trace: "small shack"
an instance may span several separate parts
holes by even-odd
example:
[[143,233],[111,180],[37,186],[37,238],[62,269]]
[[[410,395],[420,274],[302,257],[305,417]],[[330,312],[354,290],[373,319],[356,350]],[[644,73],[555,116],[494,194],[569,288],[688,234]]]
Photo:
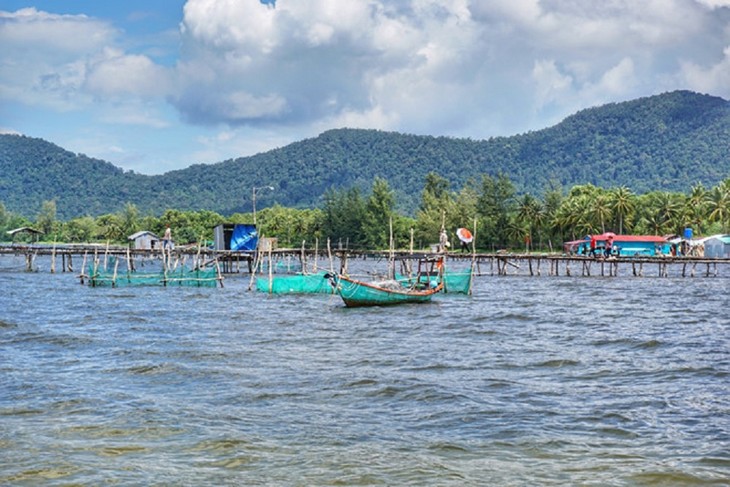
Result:
[[259,237],[256,226],[252,224],[240,224],[224,223],[214,227],[214,250],[249,251],[256,250],[258,243]]
[[43,232],[30,227],[21,227],[16,229],[10,230],[6,232],[10,236],[13,243],[17,240],[37,242],[40,235],[43,235]]
[[132,235],[128,236],[128,240],[132,242],[134,250],[152,250],[156,248],[159,248],[160,244],[159,245],[160,240],[158,236],[152,232],[144,230],[146,231],[140,231]]
[[730,258],[730,235],[717,235],[706,238],[704,242],[704,256],[708,258]]

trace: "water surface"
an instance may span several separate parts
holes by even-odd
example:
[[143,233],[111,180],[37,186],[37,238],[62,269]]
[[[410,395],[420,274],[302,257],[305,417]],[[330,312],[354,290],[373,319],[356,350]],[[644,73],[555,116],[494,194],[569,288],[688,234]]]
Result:
[[27,273],[5,268],[0,273],[0,484],[21,485],[599,485],[730,485],[730,332],[727,278],[479,277],[472,297],[441,298],[430,304],[346,310],[337,296],[271,296],[247,291],[248,277],[229,277],[223,289],[169,288],[92,288],[81,286],[72,274]]

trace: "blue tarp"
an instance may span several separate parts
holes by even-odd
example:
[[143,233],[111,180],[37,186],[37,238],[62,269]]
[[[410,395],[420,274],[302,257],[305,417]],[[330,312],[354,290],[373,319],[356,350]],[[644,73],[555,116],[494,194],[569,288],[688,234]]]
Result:
[[234,227],[231,238],[230,249],[236,251],[251,251],[256,249],[258,241],[258,233],[255,225],[245,224],[236,224]]

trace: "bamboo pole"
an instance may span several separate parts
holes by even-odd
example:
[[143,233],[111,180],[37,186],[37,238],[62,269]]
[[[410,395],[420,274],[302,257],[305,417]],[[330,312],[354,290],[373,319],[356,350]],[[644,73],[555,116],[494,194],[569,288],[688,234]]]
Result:
[[393,228],[392,215],[389,219],[389,251],[388,272],[389,278],[395,279],[394,249]]
[[305,250],[305,246],[306,240],[303,240],[302,243],[301,247],[300,258],[303,276],[307,274],[307,266]]
[[106,245],[103,268],[105,272],[107,269],[108,258],[109,250],[110,242],[111,241],[107,240]]
[[79,276],[80,280],[80,284],[83,285],[85,280],[86,263],[87,259],[87,251],[86,253],[85,251],[84,256],[82,263],[81,271]]
[[270,243],[268,247],[268,258],[269,262],[268,275],[269,280],[268,287],[269,294],[273,294],[273,276],[272,253],[272,249],[273,245]]
[[255,257],[253,267],[250,273],[250,279],[248,288],[248,292],[252,290],[254,281],[256,277],[256,273],[258,272],[258,268],[260,264],[261,256],[261,252],[259,247],[257,244],[255,252]]
[[56,255],[56,242],[54,238],[54,240],[52,249],[51,260],[50,271],[51,273],[55,273]]
[[474,218],[474,229],[472,237],[472,253],[470,271],[469,285],[467,291],[467,295],[473,295],[473,282],[475,269],[476,253],[476,247],[477,225],[477,220],[478,219]]
[[117,259],[119,258],[115,259],[115,263],[112,280],[112,287],[116,287],[117,271],[118,271],[119,259]]
[[317,274],[318,268],[318,238],[315,238],[315,248],[314,257],[313,272]]

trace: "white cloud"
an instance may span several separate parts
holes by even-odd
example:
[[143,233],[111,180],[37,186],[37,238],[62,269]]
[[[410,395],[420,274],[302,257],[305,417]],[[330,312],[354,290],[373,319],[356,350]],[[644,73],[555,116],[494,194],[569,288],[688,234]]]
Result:
[[730,7],[730,0],[695,0],[699,3],[713,9],[717,8],[726,7]]
[[690,89],[704,93],[710,93],[728,98],[730,98],[730,45],[724,49],[722,58],[717,63],[707,67],[703,67],[691,61],[686,61],[682,63],[681,68],[680,78],[686,85]]
[[121,50],[112,48],[104,48],[100,53],[88,62],[86,70],[85,87],[91,94],[102,97],[112,97],[118,95],[130,95],[147,97],[158,96],[166,96],[172,92],[174,84],[168,69],[155,65],[151,59],[142,55],[132,55],[124,54]]
[[[129,42],[124,31],[107,22],[81,15],[56,15],[32,9],[0,13],[0,103],[14,102],[24,106],[84,112],[95,123],[151,128],[187,138],[204,162],[215,162],[215,155],[234,157],[234,150],[263,150],[341,126],[372,128],[424,134],[483,138],[543,128],[582,108],[677,89],[691,89],[723,96],[730,96],[730,0],[387,0],[279,0],[269,5],[256,0],[188,0],[183,8],[179,34],[180,55],[164,66],[156,62],[154,45]],[[192,136],[197,131],[208,134],[203,139]],[[132,153],[127,144],[114,143]]]

